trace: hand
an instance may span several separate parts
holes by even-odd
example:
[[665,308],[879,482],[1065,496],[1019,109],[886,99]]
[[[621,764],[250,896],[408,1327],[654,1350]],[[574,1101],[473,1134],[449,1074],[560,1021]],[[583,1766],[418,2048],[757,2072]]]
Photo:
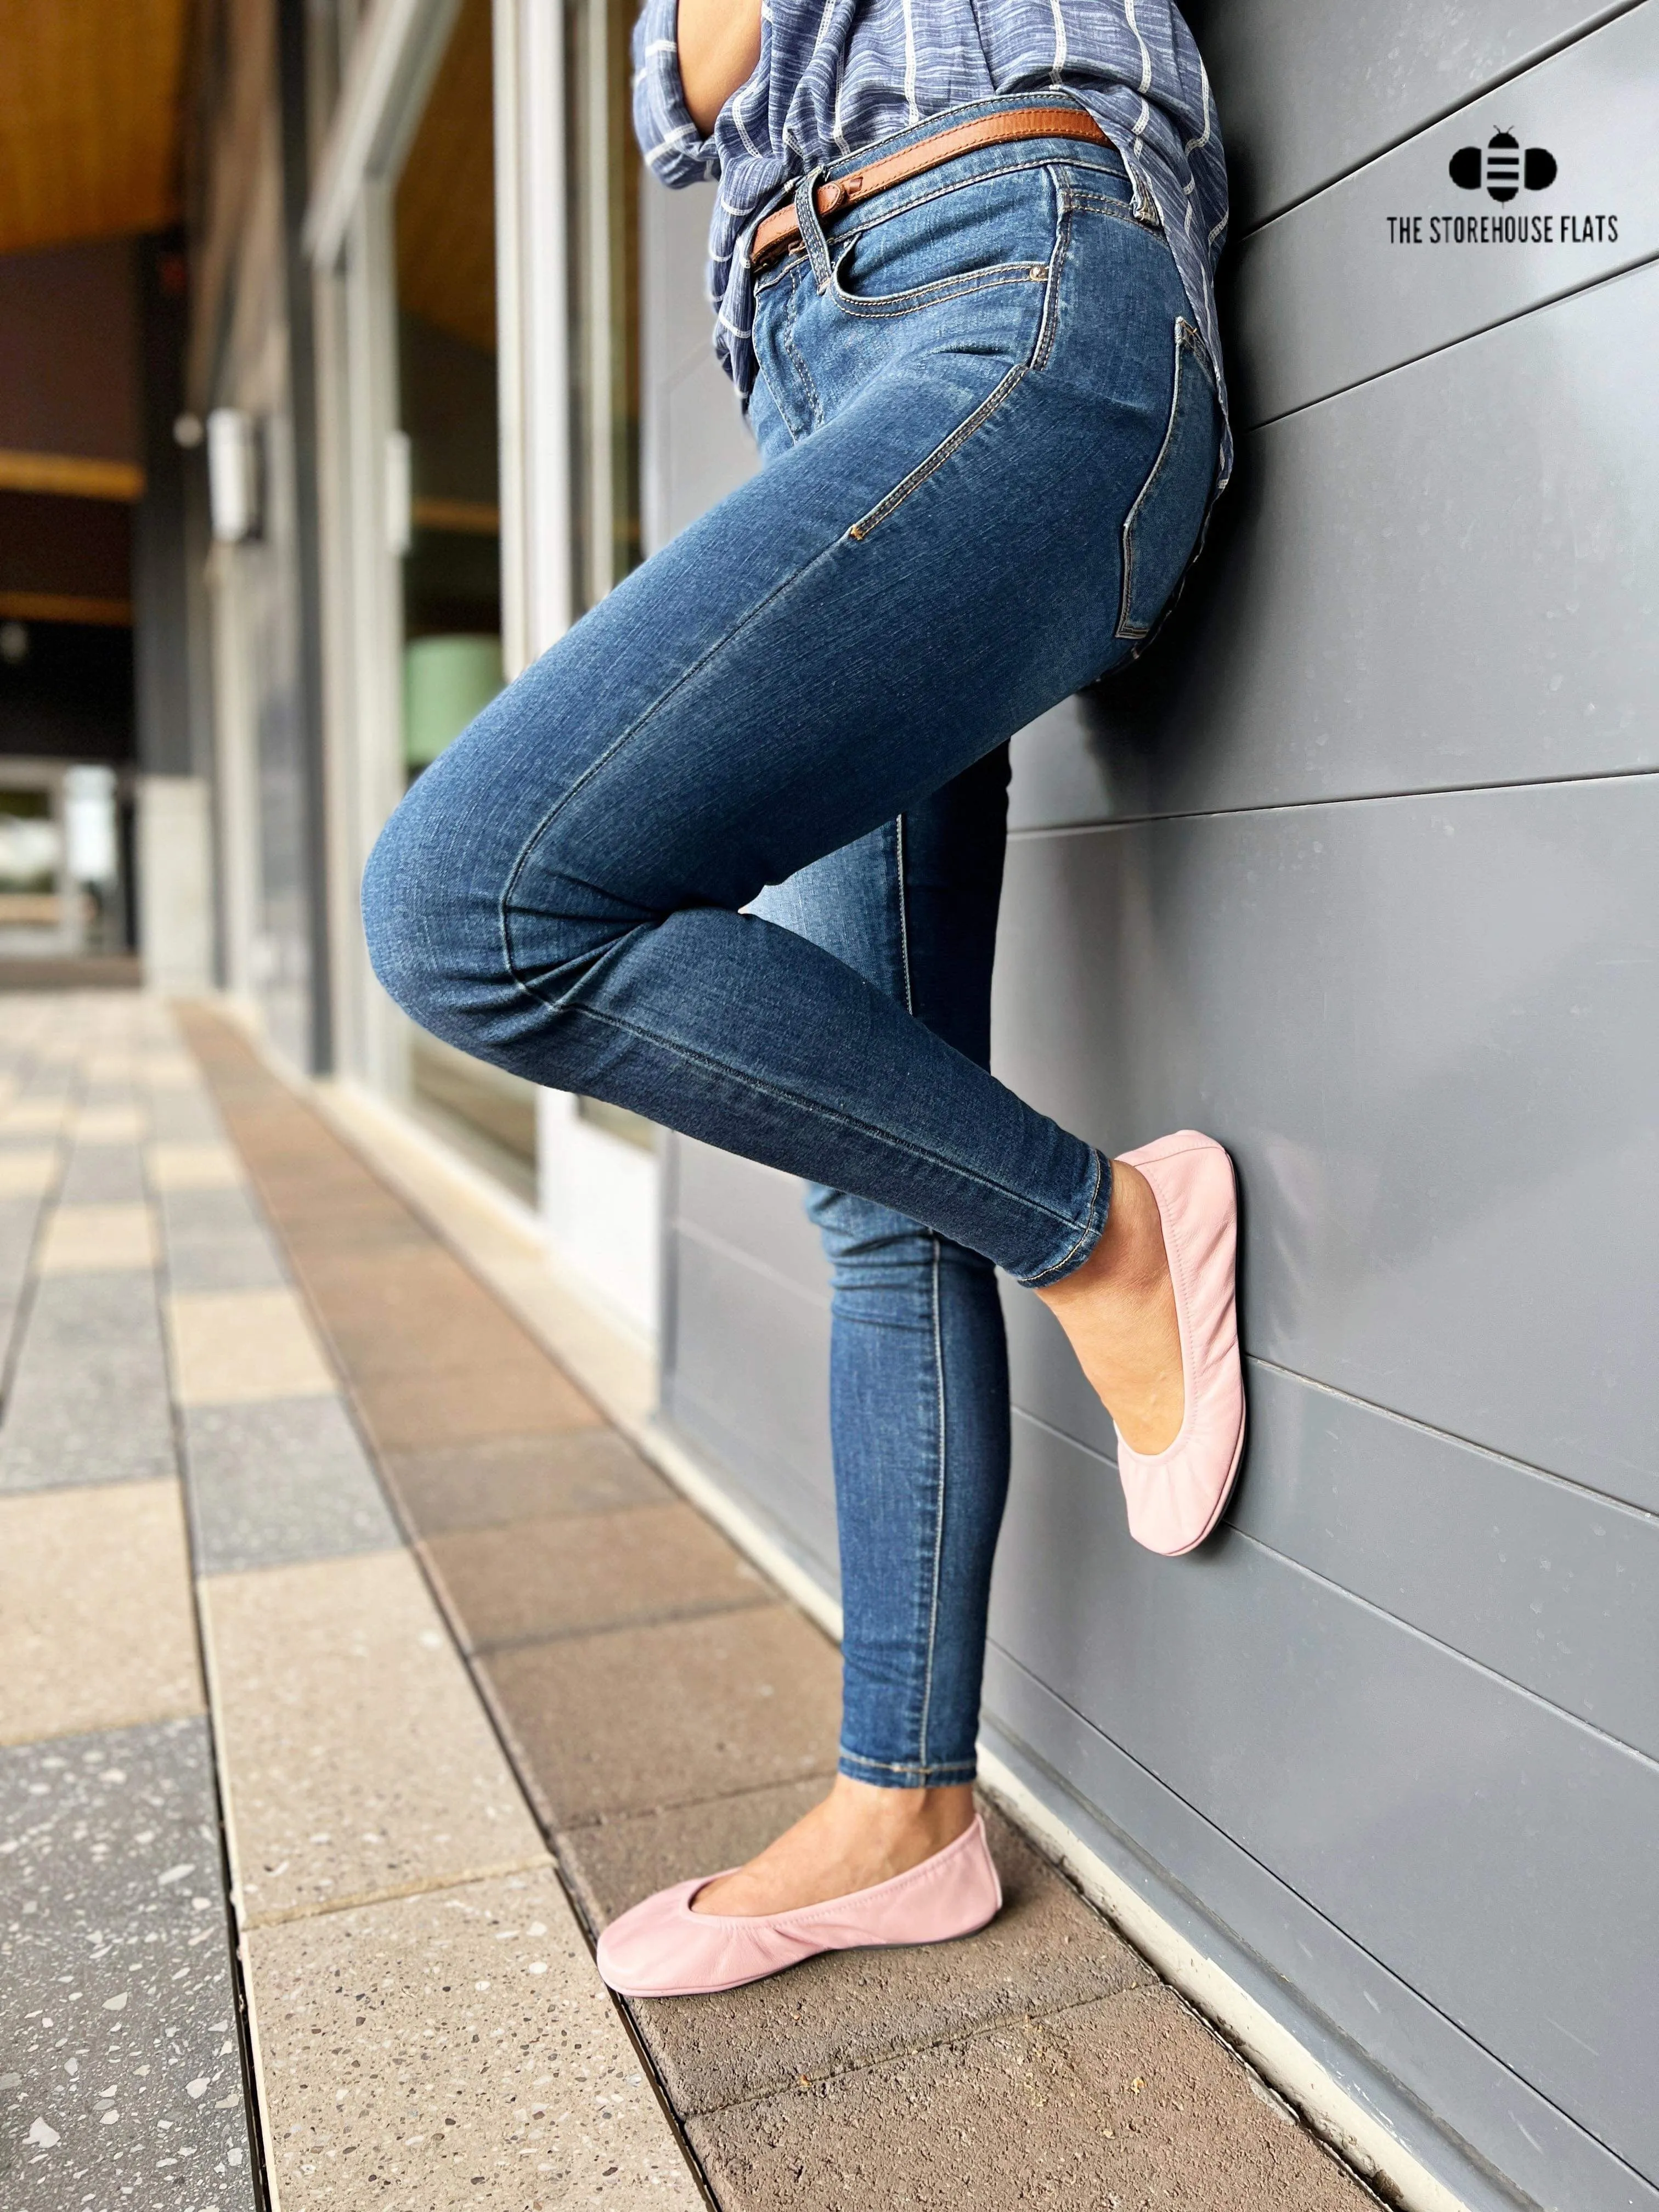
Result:
[[759,58],[761,40],[761,0],[678,0],[677,37],[680,73],[688,110],[702,135],[708,136],[726,100],[749,79]]

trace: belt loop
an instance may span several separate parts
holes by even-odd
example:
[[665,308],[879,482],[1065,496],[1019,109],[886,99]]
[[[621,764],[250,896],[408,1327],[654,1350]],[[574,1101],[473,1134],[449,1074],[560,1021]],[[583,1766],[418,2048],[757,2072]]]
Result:
[[821,295],[830,289],[833,276],[827,244],[814,201],[814,195],[823,172],[821,165],[810,169],[800,179],[794,192],[793,205],[802,243],[808,257],[817,290]]

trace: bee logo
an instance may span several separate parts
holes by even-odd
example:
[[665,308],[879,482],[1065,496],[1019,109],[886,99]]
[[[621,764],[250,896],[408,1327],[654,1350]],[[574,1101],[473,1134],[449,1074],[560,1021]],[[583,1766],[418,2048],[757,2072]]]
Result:
[[1559,168],[1553,155],[1541,147],[1522,148],[1513,133],[1501,129],[1494,132],[1485,149],[1475,146],[1462,147],[1453,155],[1449,164],[1450,180],[1464,190],[1476,191],[1484,186],[1490,197],[1501,204],[1516,198],[1522,185],[1529,191],[1543,191],[1554,182]]

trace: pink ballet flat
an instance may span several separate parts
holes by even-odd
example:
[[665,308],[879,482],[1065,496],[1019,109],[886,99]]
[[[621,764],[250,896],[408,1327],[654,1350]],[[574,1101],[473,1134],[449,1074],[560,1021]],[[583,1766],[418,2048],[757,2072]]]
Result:
[[1235,1302],[1237,1200],[1232,1164],[1224,1147],[1195,1131],[1182,1131],[1121,1157],[1145,1176],[1157,1199],[1175,1294],[1182,1351],[1184,1401],[1182,1425],[1171,1445],[1155,1455],[1138,1454],[1119,1437],[1117,1460],[1133,1538],[1154,1553],[1173,1556],[1192,1550],[1211,1533],[1226,1504],[1240,1465],[1244,1441],[1245,1407]]
[[822,1952],[871,1947],[932,1943],[966,1936],[988,1923],[1000,1909],[1003,1895],[980,1817],[962,1836],[916,1867],[885,1882],[835,1899],[777,1915],[745,1917],[694,1913],[690,1900],[716,1876],[696,1878],[657,1893],[624,1913],[603,1931],[598,1944],[599,1971],[610,1989],[632,1998],[713,1994],[765,1978]]

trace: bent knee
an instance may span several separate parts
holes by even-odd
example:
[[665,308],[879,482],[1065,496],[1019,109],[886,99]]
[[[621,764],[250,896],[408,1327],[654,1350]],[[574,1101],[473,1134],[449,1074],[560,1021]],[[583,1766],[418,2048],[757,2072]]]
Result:
[[406,796],[382,828],[364,870],[361,894],[362,920],[372,968],[388,995],[423,1029],[465,1042],[492,979],[501,979],[499,924],[489,921],[500,901],[487,889],[477,846],[468,838],[465,817],[432,805],[423,794],[424,776]]

